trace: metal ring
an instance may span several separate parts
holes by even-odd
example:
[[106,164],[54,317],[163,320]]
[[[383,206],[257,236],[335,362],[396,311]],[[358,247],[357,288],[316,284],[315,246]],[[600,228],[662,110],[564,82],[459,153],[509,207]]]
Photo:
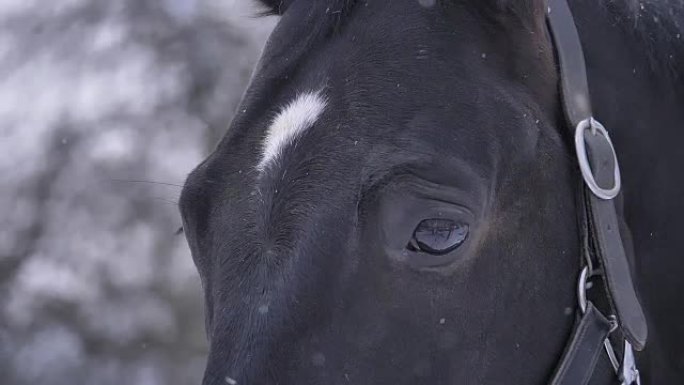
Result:
[[582,314],[586,313],[587,304],[586,291],[586,286],[589,269],[586,265],[581,271],[578,281],[577,292],[578,301]]
[[[575,147],[580,168],[584,181],[591,191],[598,197],[605,200],[609,200],[615,198],[619,193],[621,189],[621,177],[616,153],[612,142],[607,131],[603,125],[592,117],[582,121],[577,125],[575,133]],[[584,132],[590,128],[593,135],[600,134],[604,137],[610,146],[614,160],[614,186],[610,189],[606,189],[602,188],[597,184],[590,166],[586,150],[586,144],[584,138]]]
[[619,380],[620,380],[622,385],[641,385],[640,377],[640,373],[637,367],[634,355],[632,346],[628,341],[624,340],[624,344],[622,364],[620,365],[620,369],[618,373]]

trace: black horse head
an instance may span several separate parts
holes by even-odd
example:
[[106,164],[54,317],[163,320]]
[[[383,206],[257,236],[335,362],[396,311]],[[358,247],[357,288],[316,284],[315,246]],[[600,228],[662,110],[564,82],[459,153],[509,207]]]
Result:
[[281,15],[234,121],[218,147],[189,177],[181,201],[185,229],[205,290],[210,353],[204,384],[540,384],[548,380],[568,338],[576,305],[574,290],[580,255],[576,200],[578,179],[562,115],[554,50],[545,23],[546,4],[544,0],[391,0],[287,0],[270,2],[274,13]]

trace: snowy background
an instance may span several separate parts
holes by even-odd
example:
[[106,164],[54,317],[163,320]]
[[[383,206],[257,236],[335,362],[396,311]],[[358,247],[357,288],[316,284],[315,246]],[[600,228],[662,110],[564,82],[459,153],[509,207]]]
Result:
[[0,383],[9,385],[106,384],[200,384],[206,351],[200,285],[183,236],[174,234],[181,224],[176,204],[185,175],[208,153],[226,129],[274,19],[251,17],[256,11],[247,0],[0,0]]

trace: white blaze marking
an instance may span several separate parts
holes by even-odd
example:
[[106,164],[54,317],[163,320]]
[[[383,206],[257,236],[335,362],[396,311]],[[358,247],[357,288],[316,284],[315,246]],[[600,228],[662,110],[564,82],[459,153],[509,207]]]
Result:
[[284,107],[274,119],[267,131],[266,137],[263,145],[262,158],[257,167],[258,171],[263,171],[267,165],[279,156],[284,148],[289,145],[305,130],[312,126],[326,107],[326,102],[319,92],[309,92],[298,95],[296,99]]

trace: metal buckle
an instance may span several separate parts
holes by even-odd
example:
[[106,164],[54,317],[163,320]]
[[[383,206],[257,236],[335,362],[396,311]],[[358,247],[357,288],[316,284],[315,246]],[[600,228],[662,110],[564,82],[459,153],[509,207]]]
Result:
[[[588,303],[586,292],[588,279],[595,273],[590,270],[589,266],[584,266],[580,273],[577,289],[578,303],[583,315],[586,311]],[[620,375],[620,367],[621,367],[614,349],[611,343],[610,338],[606,338],[603,342],[604,348],[611,364],[616,374]],[[609,332],[609,335],[613,333],[619,326],[617,319],[613,314],[609,318],[611,324],[611,328]],[[625,355],[623,358],[623,363],[622,367],[625,367],[625,361],[629,358]],[[625,382],[620,385],[634,385],[633,382]],[[634,365],[634,370],[636,370],[636,374],[638,378],[638,371]],[[640,385],[637,379],[636,385]],[[632,356],[632,363],[633,361],[633,354]],[[625,343],[629,344],[626,340]],[[630,346],[630,352],[631,350],[631,344]]]
[[[617,196],[621,189],[621,177],[616,153],[612,142],[607,131],[604,126],[592,117],[582,121],[577,125],[575,133],[575,147],[580,168],[584,181],[591,191],[598,197],[605,200],[610,200]],[[601,188],[596,182],[588,158],[586,150],[586,144],[584,138],[584,134],[587,129],[591,129],[592,135],[601,134],[610,145],[614,159],[615,168],[614,169],[614,186],[610,189]]]
[[640,376],[639,370],[637,368],[632,347],[628,341],[624,341],[624,347],[622,364],[620,369],[619,378],[623,385],[641,385]]

